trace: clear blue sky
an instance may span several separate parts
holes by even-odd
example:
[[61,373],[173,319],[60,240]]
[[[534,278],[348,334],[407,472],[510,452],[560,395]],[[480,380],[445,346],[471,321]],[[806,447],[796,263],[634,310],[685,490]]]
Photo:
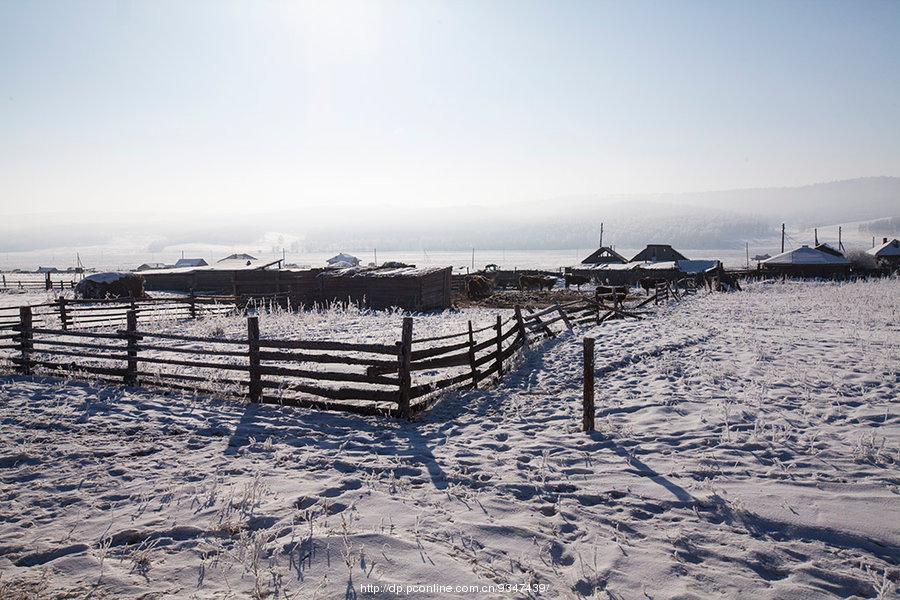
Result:
[[373,2],[75,1],[50,2],[1,0],[0,17],[0,213],[53,211],[78,204],[85,212],[114,209],[126,202],[160,210],[319,208],[517,202],[575,194],[613,194],[790,185],[870,175],[900,175],[900,2],[627,2],[419,1]]

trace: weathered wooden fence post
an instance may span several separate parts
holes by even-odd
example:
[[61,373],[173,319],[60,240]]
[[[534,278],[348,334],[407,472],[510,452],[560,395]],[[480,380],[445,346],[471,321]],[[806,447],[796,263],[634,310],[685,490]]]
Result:
[[45,290],[50,291],[53,289],[53,285],[51,279],[50,273],[48,272],[46,273],[45,284]]
[[398,400],[399,413],[402,418],[409,418],[411,415],[410,400],[411,390],[411,363],[413,328],[413,322],[412,317],[404,317],[402,327],[401,341],[397,343],[398,354],[399,395]]
[[497,374],[498,380],[502,378],[503,374],[502,355],[502,319],[500,315],[497,315],[495,328],[496,330],[496,341],[495,362],[497,370]]
[[59,309],[59,313],[61,325],[62,330],[67,330],[68,326],[68,317],[67,313],[66,300],[63,296],[58,299]]
[[595,416],[594,395],[594,372],[595,368],[594,355],[594,338],[586,337],[583,340],[583,376],[584,381],[583,398],[583,432],[593,432],[595,428],[594,420]]
[[514,312],[517,323],[518,330],[524,345],[527,347],[529,346],[529,342],[520,305],[515,305]]
[[258,315],[247,316],[249,355],[249,393],[250,401],[255,403],[261,401],[262,392],[260,364],[259,328]]
[[559,313],[567,329],[571,331],[573,328],[571,323],[567,315],[564,310],[559,303],[556,303],[556,309]]
[[474,388],[478,388],[478,373],[476,365],[474,333],[471,319],[468,323],[468,357],[472,378],[472,384]]
[[189,301],[189,305],[190,315],[191,319],[196,319],[197,315],[196,306],[196,300],[195,295],[193,290],[191,290]]
[[30,356],[33,350],[32,310],[30,306],[22,306],[20,310],[19,339],[21,354],[21,360],[19,368],[20,372],[24,375],[31,375]]
[[126,372],[124,376],[125,385],[137,385],[137,373],[138,365],[137,361],[138,347],[137,324],[137,313],[133,310],[129,310],[126,314],[126,321],[127,361]]

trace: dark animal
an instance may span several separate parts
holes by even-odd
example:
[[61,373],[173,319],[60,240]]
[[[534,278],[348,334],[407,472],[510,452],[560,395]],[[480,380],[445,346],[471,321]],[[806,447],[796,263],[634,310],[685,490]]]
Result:
[[527,290],[534,289],[543,290],[545,287],[548,291],[553,289],[557,279],[551,277],[520,275],[518,286],[519,290]]
[[580,285],[590,283],[590,278],[584,275],[572,274],[567,273],[564,277],[565,277],[565,287],[568,289],[570,285],[574,285],[580,289]]
[[649,295],[651,290],[655,290],[657,286],[664,285],[668,281],[664,279],[654,278],[642,278],[639,280],[639,284],[647,293]]
[[598,301],[613,301],[614,304],[620,304],[627,298],[628,290],[627,286],[609,286],[601,285],[596,288],[595,292],[595,296]]
[[87,299],[99,299],[118,298],[141,299],[146,297],[144,290],[144,280],[142,276],[131,273],[118,273],[112,272],[93,274],[85,278],[76,285],[75,290],[76,297]]
[[493,282],[489,278],[479,275],[472,275],[466,279],[466,294],[469,299],[481,299],[489,297],[493,292]]

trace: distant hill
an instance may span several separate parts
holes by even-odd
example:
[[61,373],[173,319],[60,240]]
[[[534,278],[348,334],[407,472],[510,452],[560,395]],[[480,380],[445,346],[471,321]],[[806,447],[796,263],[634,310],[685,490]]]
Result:
[[885,177],[861,178],[808,185],[800,187],[766,188],[670,195],[672,201],[691,205],[712,207],[761,216],[769,220],[792,220],[799,226],[818,226],[850,221],[872,220],[900,215],[900,177]]
[[314,211],[311,219],[309,207],[264,214],[218,212],[214,215],[50,215],[44,218],[0,221],[0,251],[10,252],[55,247],[109,246],[119,240],[149,239],[147,251],[161,251],[164,247],[194,243],[228,245],[255,242],[268,231],[282,232],[292,241],[270,245],[291,245],[311,251],[350,248],[461,250],[471,248],[552,250],[596,246],[601,222],[605,224],[604,242],[626,248],[638,248],[647,243],[670,243],[682,248],[703,249],[741,248],[746,241],[771,240],[780,235],[780,223],[785,222],[790,230],[854,223],[852,232],[861,239],[891,234],[900,218],[900,177],[871,177],[794,187],[731,190],[677,194],[603,195],[561,197],[513,204],[458,205],[417,210],[399,206],[377,206],[367,211],[331,209]]

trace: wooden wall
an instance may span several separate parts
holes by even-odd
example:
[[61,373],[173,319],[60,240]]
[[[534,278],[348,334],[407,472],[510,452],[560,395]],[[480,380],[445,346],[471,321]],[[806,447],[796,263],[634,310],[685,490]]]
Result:
[[290,298],[293,305],[309,305],[335,301],[356,303],[370,308],[379,309],[394,307],[417,311],[440,310],[450,308],[451,267],[433,269],[339,271],[315,269],[301,271],[289,270],[244,270],[200,269],[187,272],[174,272],[142,273],[147,291],[168,291],[204,293],[221,293],[244,297],[280,295]]

